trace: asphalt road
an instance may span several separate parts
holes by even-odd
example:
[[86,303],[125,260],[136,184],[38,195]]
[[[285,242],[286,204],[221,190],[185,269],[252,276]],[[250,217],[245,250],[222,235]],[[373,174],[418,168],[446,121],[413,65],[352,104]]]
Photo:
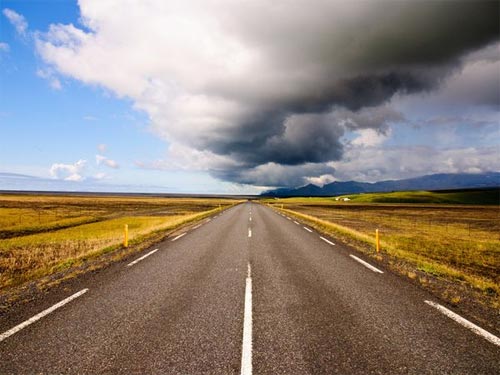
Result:
[[[380,267],[371,270],[350,255],[362,256],[296,222],[258,204],[246,203],[233,208],[178,237],[171,238],[124,262],[119,263],[91,278],[85,278],[61,295],[27,305],[0,320],[0,374],[346,374],[500,374],[500,346],[456,322],[425,301],[439,302],[431,295]],[[14,333],[13,328],[71,295],[74,299]]]

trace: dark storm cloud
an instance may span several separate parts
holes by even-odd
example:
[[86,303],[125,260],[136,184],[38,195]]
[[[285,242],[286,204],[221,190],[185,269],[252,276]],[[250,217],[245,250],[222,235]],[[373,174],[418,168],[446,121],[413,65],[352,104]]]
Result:
[[[266,108],[266,117],[255,122],[242,122],[235,132],[215,143],[208,142],[205,148],[222,155],[229,155],[251,168],[271,162],[283,165],[297,165],[305,163],[317,163],[341,159],[343,152],[341,138],[350,119],[365,108],[384,105],[396,94],[402,95],[434,90],[463,65],[461,58],[469,52],[490,44],[499,39],[499,2],[395,2],[356,3],[352,7],[334,2],[320,2],[317,11],[302,13],[300,8],[246,4],[241,7],[239,17],[232,18],[239,24],[232,24],[232,31],[252,46],[263,51],[268,67],[280,67],[289,74],[276,81],[255,77],[255,81],[242,86],[233,80],[219,80],[210,88],[220,95],[239,98],[243,102],[255,103],[257,108]],[[241,181],[242,170],[221,174],[227,179]],[[384,118],[363,125],[376,129],[388,123]],[[274,21],[264,26],[260,21],[264,10],[269,10],[267,17]],[[403,120],[392,116],[391,121]],[[255,75],[270,73],[256,71]],[[352,112],[338,110],[344,107]],[[333,115],[324,115],[333,110]]]
[[[242,2],[226,1],[193,1],[174,6],[161,0],[152,0],[154,12],[137,3],[124,10],[116,0],[121,13],[120,19],[87,0],[82,17],[94,33],[77,32],[74,26],[53,26],[48,43],[39,42],[40,54],[61,71],[92,83],[98,82],[123,96],[133,97],[138,107],[149,112],[155,130],[171,143],[177,142],[205,153],[215,154],[211,173],[220,179],[258,185],[280,185],[293,183],[333,172],[326,162],[340,160],[344,153],[342,139],[346,131],[370,128],[382,133],[389,124],[404,120],[402,115],[387,108],[387,103],[396,95],[403,96],[436,90],[472,62],[465,59],[473,52],[480,58],[479,50],[498,41],[500,3],[496,1],[409,1],[259,0]],[[468,91],[465,84],[464,91],[472,104],[477,94],[477,102],[496,101],[498,92],[492,84],[485,90]],[[138,44],[124,50],[122,41],[129,39]],[[136,19],[134,14],[149,14],[151,22]],[[110,57],[121,63],[107,71]],[[469,76],[488,80],[474,70]],[[162,24],[166,29],[159,30],[155,25]],[[488,56],[496,54],[489,49]]]
[[248,184],[264,186],[297,186],[302,185],[306,182],[308,177],[315,177],[328,174],[331,175],[335,172],[335,168],[322,164],[308,163],[300,165],[288,166],[272,163],[267,163],[251,168],[225,169],[213,171],[213,175],[217,178],[227,181],[231,181],[243,184]]

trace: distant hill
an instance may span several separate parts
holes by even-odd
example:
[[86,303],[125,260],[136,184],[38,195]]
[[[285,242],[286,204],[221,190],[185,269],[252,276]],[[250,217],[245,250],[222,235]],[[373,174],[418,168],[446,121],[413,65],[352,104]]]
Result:
[[282,188],[265,192],[260,195],[274,197],[288,197],[332,196],[359,193],[371,193],[401,191],[428,190],[446,190],[459,189],[482,188],[500,187],[500,172],[489,172],[480,174],[434,174],[415,178],[399,180],[389,180],[371,183],[352,181],[341,182],[337,181],[320,187],[312,184],[297,188]]
[[334,199],[342,202],[347,201],[355,203],[412,203],[433,204],[488,205],[500,205],[500,187],[482,188],[458,189],[448,190],[424,191],[408,191],[386,192],[355,194],[350,194],[339,197],[331,198],[315,198],[313,199],[330,200]]

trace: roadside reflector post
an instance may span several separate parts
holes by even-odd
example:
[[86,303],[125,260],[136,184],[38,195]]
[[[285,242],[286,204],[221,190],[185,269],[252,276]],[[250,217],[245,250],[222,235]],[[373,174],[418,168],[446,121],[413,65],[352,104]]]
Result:
[[378,254],[380,251],[380,244],[379,229],[376,229],[375,233],[376,235],[376,250]]
[[124,227],[124,247],[128,247],[128,224],[125,224]]

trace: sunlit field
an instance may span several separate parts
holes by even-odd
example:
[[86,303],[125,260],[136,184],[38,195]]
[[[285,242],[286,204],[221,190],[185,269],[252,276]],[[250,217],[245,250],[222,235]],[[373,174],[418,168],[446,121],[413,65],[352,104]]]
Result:
[[16,285],[69,267],[83,260],[117,250],[123,247],[124,227],[127,223],[129,230],[129,245],[133,246],[153,236],[168,232],[185,223],[197,220],[237,202],[229,199],[182,198],[69,196],[0,195],[0,288]]
[[500,215],[499,206],[415,204],[384,204],[360,203],[354,198],[344,203],[331,198],[293,198],[268,200],[269,204],[278,209],[282,209],[307,221],[321,229],[341,237],[360,246],[368,253],[375,254],[375,230],[379,229],[381,241],[381,252],[395,259],[400,259],[410,263],[418,270],[434,276],[461,283],[466,283],[481,291],[485,295],[497,300],[500,293]]

